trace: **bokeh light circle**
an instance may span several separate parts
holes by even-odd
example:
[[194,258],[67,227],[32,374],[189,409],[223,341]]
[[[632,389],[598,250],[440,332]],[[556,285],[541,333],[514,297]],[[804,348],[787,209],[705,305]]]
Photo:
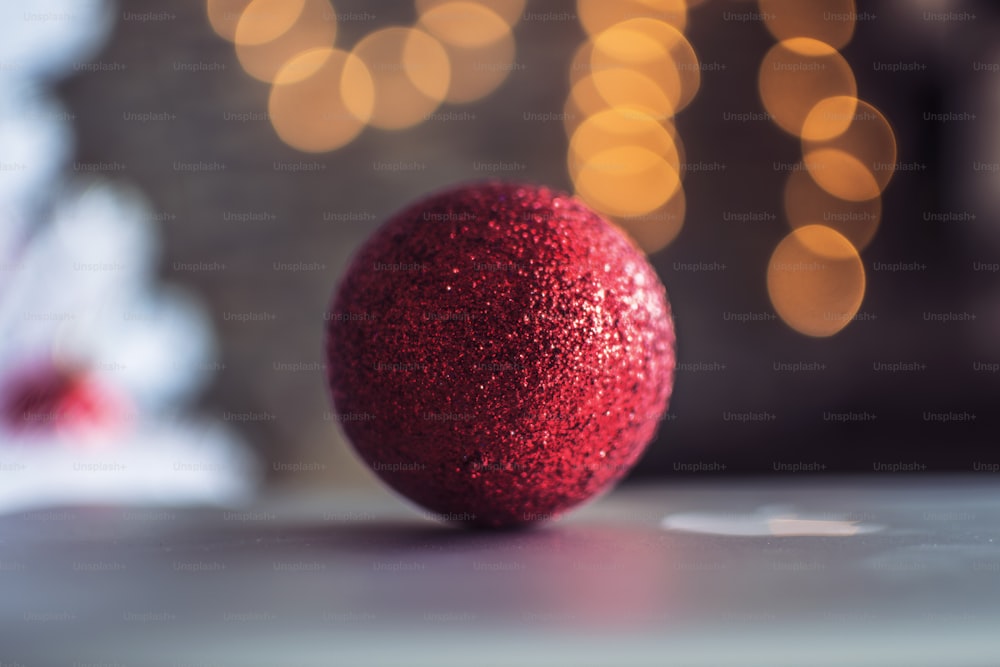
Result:
[[880,224],[882,208],[881,196],[861,201],[849,201],[835,196],[822,189],[804,168],[792,173],[787,180],[784,192],[784,208],[787,220],[793,229],[811,224],[822,224],[832,228],[846,237],[859,250],[863,250],[870,242],[876,233]]
[[778,40],[800,37],[806,37],[818,40],[838,49],[846,45],[851,39],[854,33],[857,13],[854,0],[758,0],[760,13],[768,30]]
[[680,186],[679,174],[664,157],[644,147],[632,145],[625,145],[606,149],[589,156],[579,165],[574,182],[577,194],[597,210],[608,215],[626,217],[646,214],[660,207],[670,199]]
[[448,91],[450,83],[450,64],[446,50],[435,38],[418,29],[398,27],[391,27],[372,32],[356,45],[352,53],[363,61],[372,77],[375,94],[375,105],[368,122],[373,126],[385,129],[401,129],[418,124],[441,103]]
[[211,27],[217,35],[231,42],[236,40],[236,30],[239,20],[247,6],[251,4],[252,0],[207,0],[206,7],[206,13]]
[[803,140],[814,141],[826,141],[841,135],[850,127],[858,110],[859,99],[852,96],[843,95],[828,97],[821,100],[808,112],[803,122],[800,135]]
[[[502,18],[504,22],[511,26],[518,22],[525,8],[526,0],[477,0],[476,4],[480,5],[492,11]],[[423,15],[439,6],[453,3],[456,0],[416,0],[415,4],[418,15]]]
[[824,190],[834,196],[845,200],[858,202],[878,197],[881,193],[881,189],[873,173],[862,160],[848,152],[834,148],[819,148],[811,150],[804,155],[804,163],[814,181]]
[[300,18],[306,5],[306,0],[253,0],[243,11],[238,21],[234,41],[238,44],[248,46],[264,44],[273,41],[288,32]]
[[519,65],[515,62],[516,48],[511,31],[507,31],[500,39],[485,46],[474,48],[466,48],[446,43],[442,43],[448,55],[451,73],[449,89],[445,98],[446,102],[458,104],[476,101],[495,91]]
[[665,126],[652,117],[636,110],[616,107],[598,112],[589,116],[581,123],[573,134],[569,144],[568,155],[568,164],[571,177],[575,177],[580,167],[602,151],[623,146],[639,146],[651,151],[666,160],[676,173],[680,173],[681,160],[674,138]]
[[576,127],[591,115],[601,110],[616,106],[621,107],[630,106],[624,104],[610,105],[606,102],[594,82],[594,77],[589,74],[579,79],[572,85],[564,106],[564,125],[567,133],[567,137],[571,136]]
[[[242,67],[251,76],[265,82],[273,82],[278,72],[289,59],[304,51],[315,48],[332,47],[337,33],[336,15],[327,0],[292,0],[286,5],[280,3],[285,0],[254,0],[245,10],[237,26],[235,37],[236,53]],[[268,17],[281,14],[283,31],[279,34],[273,25],[268,27]],[[298,5],[302,6],[289,23],[288,18]],[[260,41],[265,36],[272,37],[264,41]]]
[[576,82],[592,73],[592,65],[591,60],[593,48],[593,42],[588,39],[583,42],[575,51],[571,60],[569,71],[569,80],[571,89]]
[[474,2],[454,1],[438,4],[421,13],[419,19],[420,26],[441,41],[449,45],[466,49],[486,47],[510,36],[511,26],[496,12],[484,5]]
[[646,253],[653,253],[663,249],[673,242],[683,228],[686,210],[686,198],[683,188],[679,187],[667,202],[646,214],[635,216],[615,216],[610,218],[635,240],[636,244]]
[[684,30],[687,24],[687,0],[577,0],[577,15],[585,31],[593,36],[617,24],[635,18],[649,18],[659,20],[670,24],[679,30]]
[[604,74],[626,69],[650,79],[668,100],[673,112],[679,111],[691,101],[700,86],[700,64],[691,44],[677,28],[663,21],[646,18],[635,18],[615,24],[594,37],[591,52],[591,69],[600,91],[611,104],[621,101],[610,99],[603,83],[609,80]]
[[[891,179],[896,167],[897,149],[895,135],[888,121],[880,111],[870,104],[861,100],[857,100],[854,114],[849,117],[849,123],[845,130],[833,137],[825,140],[815,141],[804,138],[802,144],[804,162],[816,183],[831,195],[850,201],[863,201],[879,196]],[[832,103],[828,100],[818,104],[807,117],[803,128],[804,134],[815,135],[814,126],[824,124],[824,120],[814,120],[821,114],[823,107],[847,105],[835,99]]]
[[271,90],[268,107],[272,124],[279,137],[290,146],[306,152],[321,152],[336,149],[348,143],[362,131],[374,108],[375,90],[372,78],[364,62],[355,55],[339,49],[320,48],[307,51],[293,58],[278,72]]
[[847,61],[832,47],[820,41],[808,38],[792,38],[774,45],[766,54],[760,65],[758,80],[759,93],[764,107],[778,126],[796,136],[801,136],[803,126],[810,111],[824,99],[837,96],[856,96],[857,86],[853,72]]
[[857,250],[846,237],[824,225],[808,225],[792,231],[777,245],[768,263],[767,286],[769,295],[776,312],[786,324],[798,332],[815,337],[831,336],[845,327],[857,313],[865,294],[865,270]]
[[[587,80],[597,94],[598,108],[630,106],[658,119],[665,120],[675,116],[678,85],[672,91],[666,91],[661,84],[645,74],[629,68],[616,68],[596,71],[584,80],[578,81],[577,86],[581,86]],[[664,79],[669,76],[664,71]]]

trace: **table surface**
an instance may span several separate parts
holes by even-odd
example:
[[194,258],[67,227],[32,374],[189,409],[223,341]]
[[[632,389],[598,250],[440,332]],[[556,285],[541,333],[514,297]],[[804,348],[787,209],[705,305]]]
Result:
[[860,478],[799,477],[793,480],[732,480],[625,487],[551,525],[527,531],[473,532],[440,525],[387,493],[269,496],[251,507],[226,509],[118,508],[60,508],[0,518],[0,665],[416,665],[524,664],[955,665],[1000,664],[1000,487],[991,476],[935,477],[918,474]]

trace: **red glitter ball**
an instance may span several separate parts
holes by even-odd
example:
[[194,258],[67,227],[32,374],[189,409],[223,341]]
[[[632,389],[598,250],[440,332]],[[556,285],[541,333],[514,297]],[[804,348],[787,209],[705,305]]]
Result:
[[665,290],[643,254],[618,230],[574,197],[537,186],[490,183],[461,187],[432,196],[398,213],[361,248],[342,280],[327,317],[328,377],[340,423],[362,459],[395,490],[447,520],[497,527],[546,520],[610,488],[636,463],[664,415],[673,384],[675,332]]

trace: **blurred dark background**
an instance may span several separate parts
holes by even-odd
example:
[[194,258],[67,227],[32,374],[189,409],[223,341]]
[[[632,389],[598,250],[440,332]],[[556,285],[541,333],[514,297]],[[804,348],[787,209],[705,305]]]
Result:
[[[843,51],[857,78],[858,96],[880,108],[895,129],[900,168],[884,193],[882,221],[874,241],[862,252],[868,287],[857,320],[830,338],[809,338],[773,318],[741,322],[734,314],[773,314],[765,283],[768,257],[788,229],[781,208],[785,174],[772,165],[800,160],[799,143],[767,120],[732,121],[732,114],[763,111],[757,92],[757,67],[774,40],[759,21],[734,19],[755,3],[707,0],[691,9],[686,33],[705,68],[697,98],[676,118],[688,164],[717,165],[686,174],[687,217],[675,242],[651,256],[668,290],[676,315],[680,364],[668,418],[633,476],[889,470],[997,470],[1000,391],[1000,55],[1000,5],[991,1],[914,0],[859,2],[856,34]],[[76,118],[77,168],[136,183],[152,203],[163,239],[162,280],[192,288],[208,304],[222,343],[214,382],[202,410],[222,420],[234,413],[256,413],[260,418],[238,424],[278,483],[372,483],[344,442],[330,411],[321,357],[324,308],[350,254],[385,218],[415,198],[449,184],[488,177],[475,164],[507,160],[524,166],[503,176],[569,189],[565,133],[560,122],[527,120],[526,112],[560,114],[567,94],[569,61],[584,37],[570,0],[528,0],[529,11],[568,14],[567,20],[523,20],[515,26],[518,66],[492,95],[472,104],[444,106],[441,111],[470,111],[464,120],[432,120],[399,133],[366,128],[357,140],[334,152],[307,155],[282,144],[265,117],[269,87],[243,73],[231,45],[209,27],[203,1],[125,0],[109,44],[96,60],[112,66],[76,74],[61,85],[61,95]],[[340,23],[336,46],[347,49],[374,28],[414,22],[413,3],[334,0],[338,12],[361,12],[370,18]],[[736,222],[731,213],[770,212],[764,221]],[[317,270],[275,270],[275,263],[318,263]],[[702,262],[726,267],[710,271],[686,271],[682,265]],[[927,120],[926,114],[968,114],[968,120]],[[920,67],[888,72],[881,63],[917,63]],[[159,121],[126,120],[144,111],[162,115]],[[961,315],[956,321],[927,320],[927,313]],[[915,370],[875,370],[902,362]],[[900,262],[912,270],[875,269]],[[233,315],[264,314],[252,322]]]

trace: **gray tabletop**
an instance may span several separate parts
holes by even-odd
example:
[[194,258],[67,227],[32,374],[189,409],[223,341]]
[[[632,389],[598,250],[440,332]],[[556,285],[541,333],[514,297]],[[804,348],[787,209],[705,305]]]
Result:
[[0,665],[221,665],[514,664],[962,665],[1000,664],[1000,491],[990,477],[933,477],[916,474],[861,478],[800,477],[796,482],[736,481],[625,487],[547,527],[517,532],[470,532],[441,525],[386,493],[269,497],[248,508],[183,510],[166,508],[60,508],[0,518]]

